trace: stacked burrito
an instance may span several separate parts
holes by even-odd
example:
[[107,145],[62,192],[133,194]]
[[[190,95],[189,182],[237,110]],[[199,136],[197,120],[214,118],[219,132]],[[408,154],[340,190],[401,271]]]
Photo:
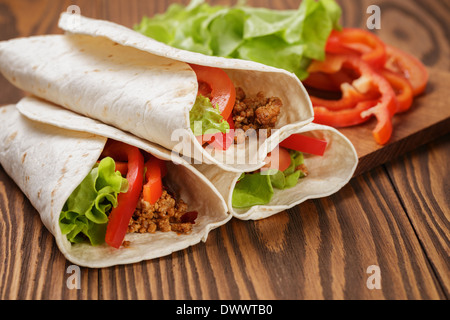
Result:
[[343,187],[353,176],[358,160],[354,147],[344,136],[334,129],[313,124],[314,114],[307,92],[296,76],[286,71],[247,61],[213,57],[172,48],[117,24],[63,13],[58,24],[65,34],[29,37],[0,42],[0,72],[13,84],[28,94],[18,104],[1,108],[0,163],[25,194],[39,213],[45,226],[54,236],[60,250],[71,263],[93,268],[132,263],[164,256],[206,240],[209,232],[235,218],[246,220],[262,219],[293,207],[307,200],[331,195]]

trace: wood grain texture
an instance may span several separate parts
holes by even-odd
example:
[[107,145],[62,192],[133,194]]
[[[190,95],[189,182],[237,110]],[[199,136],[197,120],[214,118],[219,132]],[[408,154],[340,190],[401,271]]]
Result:
[[446,292],[450,292],[450,239],[448,230],[450,230],[450,185],[448,179],[444,178],[450,176],[450,136],[447,135],[437,143],[433,143],[395,161],[387,165],[389,175],[415,231],[418,236],[432,266]]
[[[392,146],[388,158],[372,160],[363,171],[338,193],[325,199],[311,201],[262,221],[247,222],[235,220],[212,232],[206,242],[163,258],[131,265],[99,269],[81,268],[81,290],[69,289],[66,284],[69,264],[58,250],[52,237],[42,224],[37,213],[15,184],[0,168],[0,299],[128,300],[213,299],[449,299],[449,186],[447,181],[450,135],[398,158],[402,154],[447,132],[449,126],[446,120],[438,126],[433,121],[412,135],[416,137]],[[414,108],[421,114],[401,116],[395,135],[412,136],[400,123],[412,123],[439,112],[448,100],[448,91],[443,84],[448,82],[450,44],[447,24],[450,18],[450,7],[444,1],[396,0],[363,1],[339,0],[344,10],[344,26],[364,27],[366,17],[365,10],[369,4],[380,4],[384,24],[378,34],[387,42],[395,44],[421,58],[434,73],[427,94],[417,100]],[[72,4],[79,5],[84,15],[113,21],[131,27],[145,15],[164,12],[172,1],[132,0],[71,1],[59,0],[0,0],[0,40],[39,34],[60,33],[56,25],[59,14]],[[0,77],[0,104],[15,103],[24,95]],[[300,0],[248,0],[250,5],[282,9],[298,7]],[[370,265],[379,265],[381,272],[381,290],[371,290],[365,285],[369,275],[366,271]],[[213,4],[228,4],[235,1],[209,1]],[[188,0],[178,1],[187,5]]]

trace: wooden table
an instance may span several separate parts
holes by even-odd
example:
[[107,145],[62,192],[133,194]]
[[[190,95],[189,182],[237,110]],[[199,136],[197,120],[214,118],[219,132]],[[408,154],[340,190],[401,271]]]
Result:
[[[166,257],[137,264],[100,269],[81,268],[81,289],[69,289],[67,285],[69,263],[60,253],[51,234],[45,229],[37,213],[15,184],[0,166],[0,299],[81,299],[140,299],[166,300],[238,299],[428,299],[445,300],[450,297],[449,229],[450,203],[450,136],[447,124],[413,146],[414,150],[402,155],[393,154],[380,165],[366,168],[339,192],[325,199],[310,201],[265,220],[252,222],[232,220],[226,225],[211,232],[206,242]],[[450,28],[450,5],[448,1],[434,0],[378,0],[374,1],[340,0],[344,11],[343,25],[349,27],[365,27],[367,18],[366,9],[373,2],[381,7],[382,28],[376,32],[382,39],[416,55],[430,68],[447,74],[450,70]],[[109,20],[131,27],[144,16],[164,12],[171,1],[128,1],[110,0],[106,1],[0,0],[0,41],[16,37],[62,32],[56,27],[59,14],[72,4],[79,5],[82,15]],[[24,95],[0,76],[0,105],[14,103]],[[300,0],[249,0],[248,4],[282,9],[298,7]],[[369,288],[367,280],[378,272],[381,277],[381,288]],[[210,1],[226,5],[232,1]],[[448,94],[445,88],[437,93]]]

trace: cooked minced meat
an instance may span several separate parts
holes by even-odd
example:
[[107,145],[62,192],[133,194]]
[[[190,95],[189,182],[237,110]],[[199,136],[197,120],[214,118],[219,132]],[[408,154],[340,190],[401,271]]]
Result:
[[250,129],[267,129],[267,135],[270,136],[270,132],[275,126],[283,104],[280,98],[274,97],[265,97],[264,93],[260,92],[254,97],[247,97],[243,89],[238,87],[236,90],[236,100],[233,112],[233,117],[235,129],[241,129],[245,132]]
[[186,214],[188,207],[186,203],[181,199],[176,199],[169,194],[166,190],[164,190],[159,200],[153,205],[152,205],[144,200],[142,194],[132,218],[129,223],[128,229],[128,233],[154,233],[157,231],[167,232],[172,231],[182,234],[189,233],[192,229],[192,223],[183,223],[182,220],[183,215]]

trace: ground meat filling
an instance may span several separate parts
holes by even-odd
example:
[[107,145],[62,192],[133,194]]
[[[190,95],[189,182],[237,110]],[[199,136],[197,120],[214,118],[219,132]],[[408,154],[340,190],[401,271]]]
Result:
[[182,199],[176,199],[165,190],[164,190],[160,199],[153,205],[145,201],[144,200],[142,194],[138,202],[137,207],[129,223],[127,233],[154,233],[157,231],[168,232],[172,231],[181,234],[187,234],[191,232],[193,224],[191,223],[183,223],[182,220],[183,215],[187,212],[188,206]]
[[[271,131],[275,126],[279,116],[283,104],[281,99],[277,97],[266,98],[263,92],[259,92],[255,97],[247,97],[246,94],[242,88],[236,88],[236,100],[233,112],[233,117],[235,128],[236,130],[241,129],[245,132],[251,129],[258,131],[260,129],[267,129],[267,136],[271,136]],[[237,136],[234,141],[238,143],[242,142],[242,137]]]

